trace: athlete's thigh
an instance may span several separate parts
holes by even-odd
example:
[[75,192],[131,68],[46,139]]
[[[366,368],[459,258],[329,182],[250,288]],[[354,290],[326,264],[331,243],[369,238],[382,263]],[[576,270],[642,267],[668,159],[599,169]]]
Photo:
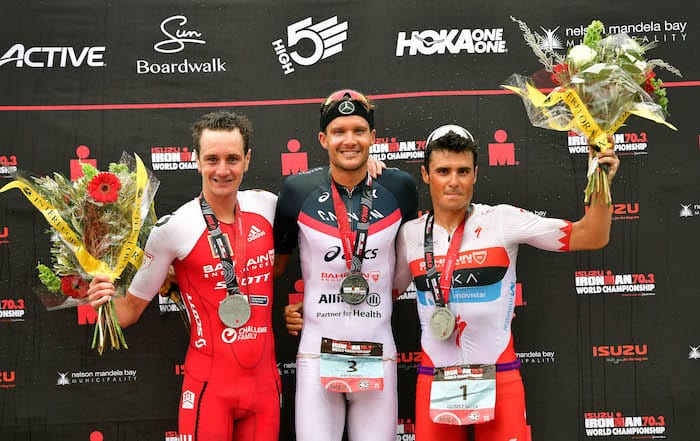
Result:
[[495,415],[495,419],[487,423],[475,425],[475,441],[481,441],[501,440],[508,441],[528,441],[528,431],[525,413],[525,398],[522,380],[518,370],[514,370],[497,373],[497,385]]
[[432,382],[432,376],[419,374],[418,376],[416,390],[416,405],[415,412],[416,416],[415,429],[415,437],[416,441],[468,441],[468,428],[465,426],[442,424],[433,422],[430,416],[430,394]]
[[278,441],[279,436],[280,418],[280,403],[279,393],[277,389],[273,384],[264,390],[259,389],[254,392],[254,396],[251,408],[238,410],[234,413],[235,419],[233,429],[234,436],[233,441]]
[[297,441],[314,441],[318,440],[331,441],[341,441],[345,422],[345,415],[346,403],[344,394],[340,393],[327,391],[320,383],[320,358],[297,358],[296,373],[295,416]]
[[185,375],[183,382],[178,423],[180,439],[184,441],[232,441],[232,420],[228,404],[215,394],[214,390],[208,390],[207,383],[199,381]]
[[383,391],[357,392],[349,394],[348,405],[348,433],[350,441],[394,441],[396,437],[396,427],[398,419],[398,406],[397,383],[396,362],[392,360],[383,360],[384,374],[384,384]]

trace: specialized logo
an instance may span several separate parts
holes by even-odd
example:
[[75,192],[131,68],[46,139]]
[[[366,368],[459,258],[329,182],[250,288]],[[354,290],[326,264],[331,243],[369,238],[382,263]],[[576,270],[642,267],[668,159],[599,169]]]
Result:
[[166,147],[151,147],[151,165],[153,170],[165,171],[182,170],[197,170],[196,155],[196,150],[191,150],[187,147],[179,147],[170,146]]
[[[172,75],[193,74],[210,74],[227,72],[226,62],[219,57],[215,57],[205,61],[193,60],[187,58],[174,62],[153,62],[152,60],[140,59],[136,61],[136,74]],[[184,51],[187,44],[205,45],[207,41],[202,38],[203,34],[197,30],[188,29],[184,27],[189,21],[185,15],[176,15],[164,19],[160,25],[160,29],[167,39],[154,42],[153,48],[157,53],[169,55]]]
[[88,46],[80,48],[68,46],[31,47],[27,48],[21,43],[16,43],[8,49],[0,59],[0,67],[6,64],[13,63],[18,68],[70,68],[89,67],[93,68],[106,66],[104,59],[105,46]]
[[575,279],[576,291],[578,295],[599,294],[619,294],[623,296],[653,296],[655,287],[655,273],[614,274],[611,270],[588,270],[586,271],[575,271]]
[[[343,49],[342,42],[347,40],[348,21],[338,23],[338,17],[334,16],[314,25],[310,16],[287,27],[287,41],[286,46],[282,39],[278,39],[272,42],[273,49],[285,75],[293,73],[295,69],[294,64],[302,66],[310,66],[324,59],[340,53]],[[299,45],[300,51],[296,50],[289,52],[287,48],[292,49]],[[301,55],[309,52],[308,56]]]
[[252,224],[247,238],[247,242],[251,242],[257,239],[266,235],[265,231],[262,230],[258,227]]
[[633,438],[665,438],[665,436],[655,436],[665,434],[665,417],[661,415],[625,416],[620,412],[612,412],[604,411],[602,412],[590,412],[584,413],[584,424],[586,436],[591,437],[606,436],[633,436]]
[[444,54],[457,54],[461,52],[466,52],[472,54],[497,53],[507,53],[506,42],[503,38],[503,28],[494,28],[490,29],[456,29],[428,30],[404,32],[398,32],[395,56],[399,57],[404,56],[408,49],[408,55],[413,56],[419,54],[425,55]]
[[191,391],[187,390],[184,390],[182,394],[182,409],[194,409],[195,397],[195,393]]
[[401,160],[407,162],[422,162],[425,154],[426,140],[416,140],[398,141],[397,138],[378,138],[375,139],[375,144],[370,146],[370,155],[375,159],[383,161],[388,161]]

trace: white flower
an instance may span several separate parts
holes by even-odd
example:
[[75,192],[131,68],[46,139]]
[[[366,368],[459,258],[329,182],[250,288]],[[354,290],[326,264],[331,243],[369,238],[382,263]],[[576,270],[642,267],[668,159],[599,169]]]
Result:
[[567,62],[575,71],[585,66],[590,63],[594,60],[596,56],[596,52],[588,46],[584,45],[577,45],[572,47],[567,56]]

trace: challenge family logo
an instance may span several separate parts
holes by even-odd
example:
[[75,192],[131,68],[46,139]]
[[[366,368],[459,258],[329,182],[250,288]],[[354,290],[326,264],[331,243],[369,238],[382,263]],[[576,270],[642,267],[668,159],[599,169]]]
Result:
[[21,43],[14,43],[0,58],[0,66],[13,64],[17,68],[81,68],[83,67],[94,68],[107,66],[104,61],[105,46],[86,46],[82,47],[64,46],[44,46],[26,47]]
[[[286,44],[281,38],[272,42],[272,46],[285,75],[295,72],[295,66],[311,66],[322,60],[342,52],[343,48],[342,42],[347,41],[348,21],[339,22],[337,15],[314,24],[311,16],[292,24],[287,27],[287,39]],[[297,46],[299,50],[288,51]],[[311,54],[306,56],[302,54]]]
[[[202,31],[185,27],[188,23],[188,18],[183,15],[175,15],[165,18],[160,24],[160,30],[166,38],[154,43],[153,48],[157,53],[168,55],[176,54],[185,50],[188,45],[206,45]],[[172,75],[189,74],[209,74],[227,72],[226,62],[219,57],[215,57],[205,61],[184,58],[175,62],[155,62],[151,60],[142,59],[136,60],[136,74]]]
[[655,287],[655,273],[614,274],[611,270],[587,270],[574,272],[576,291],[578,295],[603,294],[619,294],[622,296],[653,296]]
[[625,416],[620,412],[603,411],[601,412],[588,412],[584,413],[584,423],[586,437],[616,436],[633,436],[633,438],[665,438],[666,422],[664,415]]
[[186,147],[177,147],[173,146],[161,147],[151,147],[151,166],[154,171],[197,170],[197,165],[196,160],[197,156],[196,151]]
[[507,53],[506,41],[503,37],[503,28],[493,28],[487,29],[477,28],[475,29],[451,29],[402,31],[398,33],[395,54],[398,58],[407,55],[414,56],[419,54],[424,55],[432,55],[457,54],[464,52],[471,54],[500,54]]
[[412,140],[400,141],[393,137],[377,137],[374,144],[370,146],[370,155],[375,159],[383,161],[403,161],[408,163],[413,162],[422,162],[424,158],[426,144],[426,140]]
[[24,299],[20,298],[16,299],[0,299],[0,322],[19,322],[24,321],[25,310],[25,306]]

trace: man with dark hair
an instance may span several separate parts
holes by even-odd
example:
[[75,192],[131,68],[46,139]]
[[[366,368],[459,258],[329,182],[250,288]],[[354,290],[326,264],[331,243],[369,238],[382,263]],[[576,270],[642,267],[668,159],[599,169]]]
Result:
[[398,410],[397,405],[396,350],[391,328],[392,286],[395,263],[395,238],[401,224],[417,214],[417,191],[413,178],[397,169],[386,169],[376,180],[368,175],[369,148],[375,141],[374,106],[362,93],[346,89],[332,93],[321,106],[319,142],[329,155],[329,166],[286,178],[280,195],[274,224],[276,257],[275,274],[282,273],[292,252],[298,243],[304,287],[303,303],[285,307],[288,332],[301,335],[297,358],[296,415],[296,435],[298,441],[340,441],[345,427],[350,441],[394,441]]
[[[150,234],[144,253],[144,261],[124,296],[114,299],[120,325],[124,327],[136,322],[162,285],[172,264],[191,322],[190,344],[187,352],[179,415],[179,434],[182,441],[277,441],[279,432],[280,380],[276,364],[271,315],[273,294],[272,275],[274,256],[272,227],[277,197],[269,192],[257,190],[238,191],[251,159],[250,138],[253,126],[245,116],[229,112],[214,112],[203,116],[192,126],[193,145],[197,152],[197,166],[202,178],[202,193],[170,215],[161,218]],[[89,299],[93,307],[103,304],[115,295],[114,284],[105,276],[96,276],[90,284]]]
[[[425,164],[421,168],[422,179],[429,187],[433,209],[426,214],[403,225],[397,240],[397,265],[395,287],[402,292],[413,281],[416,287],[418,312],[422,333],[421,338],[422,358],[418,370],[416,397],[416,441],[468,440],[468,425],[474,425],[474,441],[529,441],[529,428],[526,423],[524,390],[511,334],[511,323],[515,303],[516,263],[518,246],[523,243],[549,251],[591,250],[604,247],[609,239],[612,211],[601,194],[595,193],[586,214],[576,222],[542,217],[509,205],[490,206],[471,202],[477,177],[477,146],[471,134],[460,126],[448,125],[435,129],[426,140]],[[611,149],[608,153],[595,155],[597,163],[609,165],[608,179],[612,181],[620,162]]]

